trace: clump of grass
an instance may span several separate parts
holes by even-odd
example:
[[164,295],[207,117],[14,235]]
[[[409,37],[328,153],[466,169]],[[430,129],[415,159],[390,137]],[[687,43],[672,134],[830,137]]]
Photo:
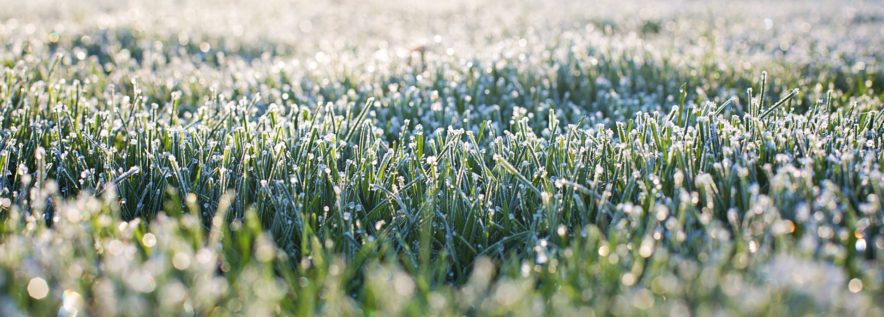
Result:
[[[830,51],[831,72],[823,71],[822,61],[793,53],[774,58],[768,46],[794,38],[790,32],[755,38],[751,32],[728,32],[699,18],[672,13],[648,20],[627,16],[604,20],[537,10],[554,22],[534,28],[480,21],[481,29],[454,28],[443,35],[466,40],[423,45],[419,66],[385,49],[367,50],[376,42],[371,27],[341,36],[365,41],[355,50],[337,42],[304,51],[290,38],[262,38],[245,30],[241,39],[212,34],[211,28],[174,33],[161,24],[145,30],[136,27],[143,17],[129,17],[108,29],[93,29],[88,20],[45,38],[18,32],[18,22],[6,21],[0,31],[13,44],[0,50],[4,63],[0,96],[0,315],[362,315],[587,315],[829,314],[880,315],[884,174],[880,164],[884,116],[881,112],[880,52],[850,41],[854,51]],[[821,41],[842,48],[844,38],[796,38],[794,52],[809,51]],[[726,61],[762,54],[750,64],[770,71],[761,73]],[[805,21],[803,5],[777,14]],[[529,19],[530,3],[504,7]],[[269,43],[277,49],[259,55],[257,47]],[[733,28],[749,27],[738,19],[726,22]],[[853,25],[860,36],[874,26]],[[443,8],[424,8],[424,14],[442,14]],[[722,43],[707,43],[719,31]],[[687,34],[665,37],[678,29]]]

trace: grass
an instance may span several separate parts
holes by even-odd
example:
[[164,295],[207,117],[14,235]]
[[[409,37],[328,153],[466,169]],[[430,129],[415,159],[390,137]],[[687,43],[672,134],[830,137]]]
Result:
[[[622,315],[882,315],[882,197],[884,193],[881,49],[881,10],[865,3],[779,4],[652,6],[653,11],[587,10],[588,5],[561,3],[546,8],[533,2],[399,6],[382,3],[301,4],[319,13],[291,13],[288,3],[269,1],[260,6],[157,3],[84,7],[36,2],[33,6],[11,7],[22,15],[0,19],[2,77],[0,87],[0,315]],[[340,27],[354,11],[371,17]],[[416,47],[401,36],[429,36]],[[710,7],[729,12],[716,17]]]

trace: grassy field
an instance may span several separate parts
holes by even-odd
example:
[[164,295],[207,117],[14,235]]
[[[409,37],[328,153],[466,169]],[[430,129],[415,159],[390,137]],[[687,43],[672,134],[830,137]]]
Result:
[[880,1],[676,2],[455,1],[439,4],[417,1],[222,1],[0,0],[0,275],[0,316],[252,316],[279,315],[460,316],[813,315],[884,316],[884,149],[884,35],[884,7]]

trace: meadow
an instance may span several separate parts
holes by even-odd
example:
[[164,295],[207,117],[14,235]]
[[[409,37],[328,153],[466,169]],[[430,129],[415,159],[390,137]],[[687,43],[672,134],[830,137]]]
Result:
[[884,5],[879,1],[598,1],[327,1],[110,1],[0,0],[0,316],[535,316],[884,315],[884,149],[884,71]]

